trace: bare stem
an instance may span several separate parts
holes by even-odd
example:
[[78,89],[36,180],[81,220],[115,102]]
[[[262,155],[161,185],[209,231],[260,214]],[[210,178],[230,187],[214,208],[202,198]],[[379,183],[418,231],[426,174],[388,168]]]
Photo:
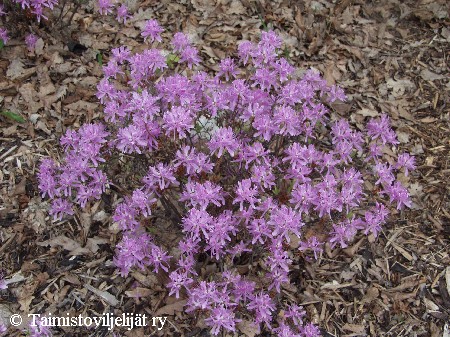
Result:
[[67,24],[67,26],[71,26],[70,25],[75,14],[80,6],[80,3],[77,3]]
[[64,0],[62,6],[60,14],[56,21],[57,24],[60,20],[62,20],[64,10],[67,3],[67,0]]
[[163,195],[161,195],[161,201],[167,212],[168,210],[172,211],[170,213],[174,215],[175,215],[177,223],[178,222],[180,222],[182,218],[182,216],[177,209],[170,200]]

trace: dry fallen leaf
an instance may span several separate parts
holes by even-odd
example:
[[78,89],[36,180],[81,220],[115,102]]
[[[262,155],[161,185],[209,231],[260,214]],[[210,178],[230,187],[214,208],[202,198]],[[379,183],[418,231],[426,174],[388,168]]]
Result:
[[10,308],[10,307],[5,304],[0,304],[0,326],[3,325],[7,327],[10,325],[10,318],[13,313],[12,312]]
[[321,286],[321,289],[330,289],[334,290],[349,287],[351,286],[355,283],[343,283],[341,284],[339,283],[335,280],[334,280],[331,282],[326,283]]
[[85,284],[84,287],[95,294],[103,299],[109,304],[114,307],[116,307],[119,303],[115,296],[114,296],[110,293],[106,291],[103,291],[99,290],[88,284]]
[[446,323],[444,327],[443,337],[450,337],[450,328],[449,323]]
[[28,108],[28,112],[31,114],[35,113],[44,106],[42,101],[40,101],[38,96],[39,96],[38,92],[35,90],[34,85],[33,83],[24,83],[19,89],[19,91],[22,97],[26,103],[26,107]]
[[388,88],[392,89],[392,95],[395,97],[399,97],[405,94],[405,92],[409,91],[414,89],[415,87],[414,83],[411,80],[407,79],[397,80],[397,81],[393,79],[388,79],[386,83],[386,84]]
[[39,95],[40,97],[44,97],[55,92],[56,90],[55,86],[51,82],[47,84],[40,87],[39,91]]
[[40,283],[41,282],[34,280],[32,280],[27,283],[19,286],[15,288],[12,288],[13,292],[17,297],[17,300],[20,305],[20,311],[28,313],[30,310],[30,306],[32,301],[35,297],[34,294],[36,290]]
[[66,105],[66,108],[70,110],[71,114],[73,114],[72,111],[79,111],[83,112],[91,110],[95,110],[99,105],[100,104],[84,101],[80,100],[82,101],[79,101]]
[[78,277],[75,275],[71,273],[67,273],[67,274],[63,276],[63,280],[64,280],[68,282],[77,286],[80,286],[81,284],[81,283]]
[[247,13],[245,8],[239,0],[232,0],[231,4],[228,4],[226,7],[226,13],[230,15],[233,14],[239,15]]
[[396,130],[397,137],[401,144],[402,143],[408,143],[409,141],[409,136],[410,138],[409,134],[398,130]]
[[427,124],[432,123],[438,120],[437,118],[431,117],[427,117],[420,119],[420,122]]
[[428,313],[433,312],[439,312],[439,306],[437,305],[432,301],[425,297],[424,300],[425,305]]
[[430,81],[440,80],[446,78],[446,76],[444,75],[437,74],[427,69],[425,69],[420,72],[420,76],[425,80]]
[[84,239],[88,236],[92,222],[92,217],[90,213],[86,212],[81,212],[80,217],[79,215],[80,222],[82,226],[83,231],[83,235]]
[[12,61],[11,62],[6,72],[6,76],[12,80],[24,80],[24,79],[29,77],[36,72],[36,67],[28,68],[24,68],[24,64],[22,62],[19,58],[17,58]]
[[365,117],[375,117],[379,115],[379,114],[376,110],[372,109],[364,108],[357,111],[355,112]]
[[24,178],[19,182],[21,183],[16,184],[16,185],[13,192],[12,193],[13,196],[17,195],[21,195],[26,193],[26,186],[27,180],[28,179]]
[[43,54],[44,52],[44,42],[42,38],[39,38],[35,44],[34,53],[39,56]]
[[202,13],[204,19],[206,19],[212,14],[215,9],[216,5],[216,1],[208,0],[191,0],[191,3],[194,8],[201,13]]
[[103,238],[96,236],[97,237],[89,238],[88,237],[87,242],[85,248],[89,249],[92,253],[96,253],[99,249],[99,245],[105,244],[109,244],[109,240],[105,238]]
[[419,197],[423,195],[423,187],[417,182],[415,182],[409,185],[408,189],[410,196],[415,196]]
[[81,247],[81,245],[77,242],[63,235],[60,235],[56,237],[42,242],[37,242],[37,245],[42,246],[48,246],[52,247],[59,246],[66,250],[70,251],[71,256],[72,255],[79,255],[89,253],[90,251],[89,249]]
[[27,279],[26,277],[22,275],[22,271],[20,271],[16,273],[10,278],[5,280],[5,282],[7,285],[20,282],[25,280]]
[[342,328],[345,330],[350,331],[359,335],[366,335],[365,332],[365,328],[363,325],[353,324],[346,323]]
[[187,302],[187,300],[182,300],[177,302],[161,307],[154,313],[154,316],[175,315],[175,312],[179,312],[183,311],[183,309]]
[[256,325],[251,321],[246,320],[242,320],[242,321],[236,324],[237,328],[246,336],[251,337],[253,337],[260,333],[260,330],[259,325]]
[[366,295],[364,298],[364,301],[371,302],[376,299],[379,295],[379,290],[375,287],[371,287],[367,290]]
[[125,291],[125,294],[129,297],[136,298],[149,297],[153,292],[153,291],[147,288],[137,287],[132,290],[128,291]]
[[48,246],[52,247],[59,246],[63,247],[66,250],[73,250],[80,247],[80,244],[73,240],[63,235],[60,235],[56,237],[42,242],[36,243],[40,246]]

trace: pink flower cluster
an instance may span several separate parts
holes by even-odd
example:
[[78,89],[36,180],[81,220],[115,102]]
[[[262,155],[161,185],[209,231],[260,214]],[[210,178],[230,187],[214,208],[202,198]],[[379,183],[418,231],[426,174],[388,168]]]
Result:
[[60,165],[51,159],[46,159],[42,161],[38,175],[39,187],[43,197],[47,196],[52,199],[50,214],[56,219],[61,219],[65,215],[73,215],[73,203],[75,202],[83,208],[90,199],[99,199],[102,194],[108,185],[108,179],[103,171],[99,169],[99,164],[105,162],[101,152],[107,142],[106,138],[109,134],[101,124],[85,124],[78,131],[68,130],[61,140],[66,155],[64,160]]
[[14,0],[16,3],[20,5],[22,9],[27,9],[28,7],[31,11],[31,13],[35,15],[38,21],[39,23],[41,19],[41,18],[48,19],[44,14],[44,10],[45,8],[49,8],[50,10],[54,10],[54,6],[58,4],[58,0]]
[[[48,17],[44,14],[45,9],[52,10],[59,4],[59,0],[12,0],[23,10],[29,10],[34,15],[39,23],[43,19],[48,20]],[[115,5],[113,0],[97,0],[97,4],[98,10],[101,15],[105,15],[112,14]],[[125,24],[127,20],[131,18],[128,8],[125,4],[122,4],[116,8],[116,18],[118,22]],[[25,40],[27,46],[30,51],[34,49],[37,38],[34,34],[29,34]],[[5,45],[10,39],[7,29],[0,26],[0,39]],[[7,15],[4,5],[0,3],[0,17]]]
[[[305,310],[282,299],[282,288],[290,282],[290,272],[296,262],[296,251],[307,251],[319,259],[325,242],[332,247],[346,248],[358,233],[377,236],[392,210],[412,206],[407,191],[395,177],[401,171],[406,175],[415,168],[414,158],[405,153],[399,154],[396,163],[389,162],[382,157],[383,146],[394,146],[398,143],[387,114],[369,121],[365,132],[355,130],[347,120],[335,116],[326,108],[329,102],[347,99],[341,88],[327,85],[318,73],[311,70],[301,73],[285,59],[280,57],[281,39],[273,31],[263,32],[259,44],[243,41],[238,49],[239,59],[225,58],[219,65],[220,71],[214,76],[201,71],[182,71],[200,64],[198,53],[183,33],[176,33],[172,41],[174,55],[178,55],[179,73],[170,70],[161,51],[152,48],[134,56],[126,47],[115,48],[105,68],[105,76],[98,85],[97,97],[103,104],[107,129],[99,124],[87,124],[77,132],[68,130],[61,142],[67,152],[65,162],[59,166],[50,159],[42,163],[39,176],[41,192],[54,200],[51,211],[54,216],[71,215],[73,201],[83,207],[91,198],[99,198],[108,181],[101,168],[107,166],[103,154],[117,152],[125,158],[148,155],[148,172],[134,172],[143,181],[116,208],[113,219],[123,231],[124,238],[117,248],[115,263],[124,277],[134,268],[145,268],[168,273],[170,295],[187,298],[186,312],[202,313],[214,336],[224,330],[234,332],[242,319],[251,319],[256,328],[270,331],[278,336],[314,337],[321,335],[318,327],[305,321]],[[173,256],[157,245],[142,225],[158,202],[172,215],[184,236]],[[223,270],[204,278],[198,266],[198,258],[207,256]],[[155,20],[144,26],[143,37],[153,42],[161,40],[161,29]],[[317,229],[330,228],[325,241],[318,240],[320,235],[304,237],[305,230],[314,231],[319,222],[326,225]],[[234,264],[239,260],[259,262],[254,271],[243,271]]]
[[[44,14],[44,9],[49,8],[47,9],[53,10],[54,6],[58,4],[58,0],[13,0],[18,5],[20,5],[21,9],[30,9],[31,13],[35,15],[39,23],[41,18],[48,19]],[[34,50],[35,45],[38,39],[36,35],[32,34],[28,34],[25,39],[25,43],[30,51]],[[0,40],[4,43],[2,44],[7,44],[10,39],[7,29],[0,27]],[[0,17],[7,15],[4,5],[0,4]]]
[[[111,0],[97,0],[97,4],[99,12],[101,15],[105,15],[112,14],[115,5],[113,1]],[[118,22],[123,23],[125,24],[128,19],[132,17],[131,16],[128,11],[128,7],[124,4],[122,4],[116,8],[116,18]]]

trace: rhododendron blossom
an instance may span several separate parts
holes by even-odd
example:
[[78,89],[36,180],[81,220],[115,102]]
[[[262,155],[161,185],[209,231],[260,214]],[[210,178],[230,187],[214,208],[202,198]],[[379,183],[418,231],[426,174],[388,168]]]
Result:
[[2,28],[0,28],[0,40],[4,43],[2,44],[7,44],[7,43],[9,40],[10,39],[8,35],[8,31],[6,29]]

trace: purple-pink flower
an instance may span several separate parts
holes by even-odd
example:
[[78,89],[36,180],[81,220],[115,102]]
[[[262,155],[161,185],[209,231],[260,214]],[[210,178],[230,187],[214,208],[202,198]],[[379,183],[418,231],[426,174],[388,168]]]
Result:
[[211,333],[214,335],[218,335],[221,328],[225,329],[232,332],[236,331],[235,324],[241,320],[234,317],[235,315],[233,310],[221,307],[217,307],[219,308],[214,308],[211,312],[211,316],[204,320],[206,324],[212,327]]
[[74,214],[73,210],[72,205],[68,200],[60,199],[55,199],[52,203],[50,211],[49,210],[50,215],[53,215],[54,219],[55,220],[59,219],[60,220],[62,219],[64,215],[72,215]]
[[219,68],[220,70],[217,75],[218,77],[223,76],[225,76],[225,80],[227,81],[231,78],[236,78],[236,77],[239,72],[236,68],[236,66],[234,62],[231,58],[226,58],[221,61]]
[[145,24],[141,34],[144,38],[144,42],[148,39],[152,42],[157,41],[161,43],[162,39],[160,35],[164,30],[159,24],[156,20],[148,20]]
[[233,158],[240,147],[239,143],[235,136],[230,126],[226,128],[219,128],[215,133],[211,139],[208,144],[210,151],[213,153],[217,151],[216,155],[220,158],[223,154],[225,149]]
[[7,44],[7,43],[9,40],[10,39],[8,35],[8,31],[4,28],[0,28],[0,40],[4,41],[3,42],[3,44]]
[[408,176],[409,172],[409,170],[415,170],[416,168],[415,162],[415,158],[407,153],[403,153],[399,155],[398,156],[398,161],[397,159],[396,169],[404,168],[405,177],[406,176]]
[[[8,286],[6,282],[3,277],[3,273],[0,273],[0,290],[5,290],[9,287]],[[0,333],[2,332],[1,330]]]
[[272,319],[272,312],[275,311],[275,304],[268,294],[267,294],[262,291],[253,296],[250,301],[247,308],[251,310],[255,311],[255,322],[258,324],[264,322],[269,327],[271,327],[270,323]]
[[173,106],[172,109],[166,112],[163,117],[163,127],[166,131],[166,135],[171,136],[177,136],[181,139],[186,138],[188,131],[194,127],[193,118],[193,113],[187,109],[179,106]]
[[380,139],[383,144],[392,144],[394,145],[399,143],[396,136],[395,132],[391,128],[390,124],[390,120],[387,114],[382,114],[379,119],[371,119],[366,126],[368,135],[376,139]]
[[171,166],[165,165],[163,163],[159,163],[155,166],[150,166],[148,174],[142,179],[148,189],[148,190],[152,191],[158,189],[163,190],[167,188],[172,184],[179,185],[179,184],[173,174],[173,169]]
[[124,153],[131,153],[135,152],[141,154],[141,148],[146,147],[147,143],[145,138],[144,129],[140,128],[135,125],[131,125],[119,130],[117,137],[118,141],[116,147]]
[[175,33],[171,42],[174,48],[174,51],[178,52],[182,52],[185,48],[189,46],[190,44],[188,37],[183,33],[182,32],[178,32],[176,33]]
[[101,15],[105,15],[110,14],[113,12],[114,4],[112,1],[113,0],[98,0],[98,4],[99,12]]
[[39,38],[39,37],[34,34],[28,34],[25,38],[25,42],[29,51],[35,50],[34,49]]
[[186,62],[188,66],[191,70],[194,65],[198,65],[201,61],[201,59],[199,55],[198,54],[198,50],[195,48],[191,46],[186,46],[180,53],[180,62]]
[[185,186],[185,191],[181,194],[180,201],[187,201],[187,205],[188,204],[194,207],[199,207],[204,210],[211,204],[213,204],[218,207],[222,206],[226,202],[223,196],[222,187],[208,181],[207,180],[204,184],[192,181],[188,181]]
[[128,19],[132,17],[131,16],[128,11],[128,7],[124,4],[123,4],[117,8],[117,21],[125,24]]

